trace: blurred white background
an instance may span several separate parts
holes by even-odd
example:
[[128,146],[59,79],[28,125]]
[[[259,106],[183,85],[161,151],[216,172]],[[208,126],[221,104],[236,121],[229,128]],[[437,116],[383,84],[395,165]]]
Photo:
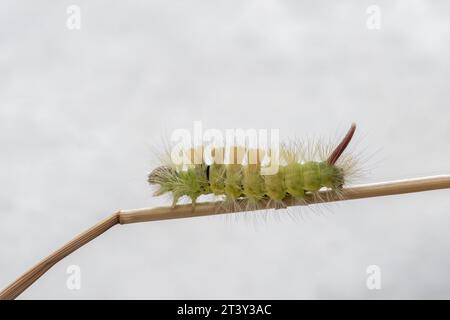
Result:
[[[360,151],[371,156],[370,173],[362,183],[450,172],[450,107],[450,3],[446,1],[278,1],[272,0],[234,1],[45,1],[3,0],[0,21],[0,287],[4,287],[46,255],[115,210],[168,204],[165,198],[153,198],[145,177],[152,168],[153,147],[175,128],[192,128],[193,121],[200,119],[206,128],[279,128],[283,138],[310,135],[333,137],[344,132],[353,120],[359,125],[356,137]],[[222,216],[118,226],[57,264],[20,297],[29,299],[210,298],[251,299],[346,298],[450,298],[450,190],[354,201],[333,205],[322,214],[302,210],[303,221],[284,220],[254,224],[249,217],[235,223]],[[66,268],[73,264],[81,267],[81,290],[68,290]],[[368,265],[381,267],[381,290],[367,290]],[[69,5],[77,5],[81,11],[81,29],[69,30],[66,25]],[[368,6],[377,5],[381,14],[380,30],[367,28]]]

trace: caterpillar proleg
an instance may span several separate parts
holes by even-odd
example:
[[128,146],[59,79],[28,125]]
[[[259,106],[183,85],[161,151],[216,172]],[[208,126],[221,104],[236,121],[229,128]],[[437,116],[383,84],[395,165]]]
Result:
[[[307,193],[316,193],[321,189],[326,188],[339,192],[342,188],[354,170],[354,162],[350,156],[343,155],[355,132],[356,125],[352,124],[349,130],[340,143],[334,146],[324,146],[323,144],[311,145],[296,143],[286,143],[281,145],[278,157],[269,157],[271,162],[276,161],[278,168],[274,174],[262,174],[264,159],[274,151],[233,146],[229,148],[212,148],[212,163],[207,163],[203,151],[203,147],[188,149],[189,162],[187,166],[170,162],[158,167],[149,173],[148,178],[149,184],[159,187],[153,195],[171,194],[173,199],[172,206],[176,205],[181,197],[185,196],[189,198],[193,206],[201,195],[214,195],[224,197],[225,203],[236,204],[238,200],[245,200],[249,209],[256,208],[263,202],[272,201],[282,208],[286,205],[282,202],[288,198],[303,199]],[[229,154],[227,162],[225,154]]]

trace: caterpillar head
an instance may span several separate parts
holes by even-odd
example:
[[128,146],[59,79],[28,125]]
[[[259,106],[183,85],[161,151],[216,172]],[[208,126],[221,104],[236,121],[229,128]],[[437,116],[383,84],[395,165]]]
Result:
[[161,195],[167,192],[171,192],[173,189],[173,184],[177,177],[177,173],[175,169],[171,167],[167,166],[159,166],[152,171],[148,174],[148,178],[147,180],[150,185],[158,185],[160,188],[153,194],[156,196]]

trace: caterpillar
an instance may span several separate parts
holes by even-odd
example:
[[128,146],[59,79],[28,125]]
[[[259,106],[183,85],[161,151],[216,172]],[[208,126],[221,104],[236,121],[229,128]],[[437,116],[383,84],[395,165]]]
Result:
[[[266,151],[258,149],[252,149],[234,146],[229,149],[233,161],[224,164],[224,148],[212,148],[213,162],[209,164],[204,161],[202,148],[189,150],[189,158],[192,162],[187,166],[176,165],[172,162],[159,166],[148,174],[148,184],[159,187],[153,195],[171,194],[173,199],[172,206],[176,206],[180,199],[185,196],[189,198],[194,209],[198,198],[203,195],[212,195],[224,197],[225,203],[234,203],[238,200],[245,200],[250,208],[254,208],[264,200],[272,201],[284,208],[283,201],[289,197],[301,200],[305,198],[305,194],[314,193],[323,188],[328,188],[339,192],[345,184],[354,167],[351,157],[342,156],[353,136],[357,126],[353,123],[345,136],[335,147],[319,145],[313,146],[294,143],[282,144],[278,160],[280,164],[276,173],[267,175],[261,174],[264,155],[270,154],[272,150]],[[256,159],[253,163],[250,159]]]

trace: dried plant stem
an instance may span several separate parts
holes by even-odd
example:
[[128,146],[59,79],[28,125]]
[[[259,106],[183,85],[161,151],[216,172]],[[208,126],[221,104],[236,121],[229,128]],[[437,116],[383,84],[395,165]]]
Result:
[[[123,210],[116,213],[87,230],[44,259],[0,292],[0,300],[9,299],[14,299],[18,296],[55,264],[74,251],[103,233],[115,225],[161,220],[195,217],[228,213],[232,212],[221,209],[220,202],[204,202],[196,205],[195,210],[193,210],[191,205],[180,205],[174,208],[166,207],[149,208],[129,210]],[[333,191],[321,191],[318,196],[307,195],[307,198],[303,202],[291,198],[286,201],[287,206],[307,205],[312,204],[366,198],[400,194],[419,192],[431,190],[450,188],[450,175],[437,176],[362,185],[345,188],[339,194]],[[267,201],[267,207],[271,208],[270,203]]]
[[116,213],[95,225],[72,240],[45,258],[21,276],[2,291],[0,293],[0,300],[9,299],[14,299],[25,290],[55,264],[74,251],[103,233],[119,222],[119,214]]

